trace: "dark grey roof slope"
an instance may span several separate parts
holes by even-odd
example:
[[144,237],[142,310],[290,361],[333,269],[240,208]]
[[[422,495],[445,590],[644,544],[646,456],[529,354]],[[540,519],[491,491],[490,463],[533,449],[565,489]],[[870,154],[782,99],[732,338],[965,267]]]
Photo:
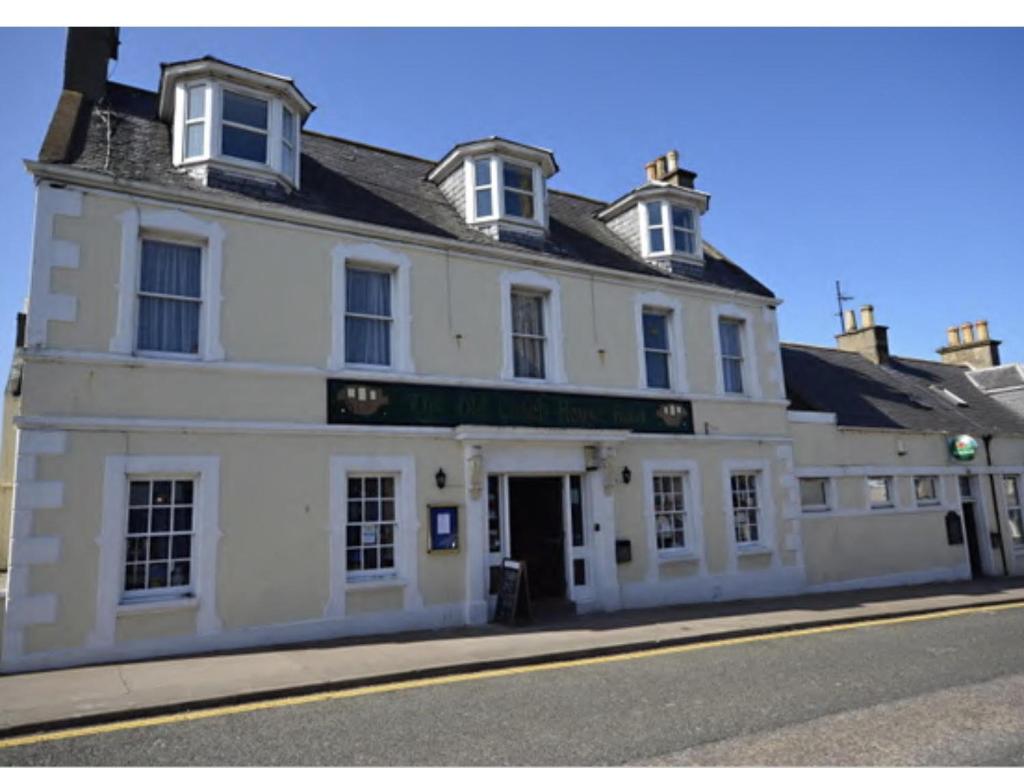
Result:
[[994,368],[971,371],[969,376],[977,386],[986,391],[1024,386],[1024,367],[1018,364],[1012,364]]
[[[784,343],[781,348],[787,394],[794,409],[836,413],[838,425],[972,434],[1005,433],[1024,434],[1024,419],[975,387],[968,378],[966,368],[937,362],[895,357],[886,365],[876,365],[858,354],[828,348]],[[956,405],[939,392],[944,388],[964,401],[966,406]]]
[[[83,142],[75,142],[64,162],[81,169],[102,172],[122,178],[193,190],[213,198],[258,200],[313,212],[471,243],[494,245],[493,240],[467,225],[434,184],[425,179],[435,162],[311,132],[303,131],[300,190],[293,192],[212,172],[208,187],[172,167],[170,127],[157,118],[157,94],[112,82],[108,86],[107,104],[93,108]],[[642,274],[666,275],[645,262],[593,215],[607,204],[565,193],[550,192],[550,230],[542,251],[556,258]],[[729,260],[707,253],[704,268],[676,278],[682,281],[707,284],[772,298],[770,290]],[[110,109],[111,137],[108,161],[106,111]],[[524,244],[504,243],[507,247],[537,252]]]

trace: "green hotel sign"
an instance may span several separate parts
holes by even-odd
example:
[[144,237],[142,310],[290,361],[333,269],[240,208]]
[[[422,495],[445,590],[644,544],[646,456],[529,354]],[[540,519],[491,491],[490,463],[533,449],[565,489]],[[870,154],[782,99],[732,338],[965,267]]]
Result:
[[357,424],[453,427],[458,425],[625,430],[647,433],[693,434],[692,404],[685,400],[612,397],[523,390],[480,388],[329,379],[327,383],[327,419],[329,424]]
[[974,459],[977,451],[977,441],[969,435],[964,434],[949,439],[949,448],[951,456],[958,461],[970,461]]

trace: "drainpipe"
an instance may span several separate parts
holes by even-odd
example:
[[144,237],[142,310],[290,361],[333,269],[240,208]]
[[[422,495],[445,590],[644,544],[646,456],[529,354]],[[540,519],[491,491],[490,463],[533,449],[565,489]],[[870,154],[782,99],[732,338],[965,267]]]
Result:
[[[996,528],[999,539],[1001,559],[1005,576],[1009,576],[1009,571],[1007,562],[1002,530],[996,483],[994,474],[990,470],[989,475],[993,507],[995,514]],[[989,468],[993,467],[990,447],[992,436],[991,434],[982,435],[986,456],[986,463]]]

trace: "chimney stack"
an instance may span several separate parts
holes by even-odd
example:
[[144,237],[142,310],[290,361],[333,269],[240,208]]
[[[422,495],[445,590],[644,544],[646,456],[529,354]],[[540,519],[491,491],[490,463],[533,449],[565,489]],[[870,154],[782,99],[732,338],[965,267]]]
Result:
[[108,62],[112,59],[117,60],[119,41],[119,27],[69,27],[65,55],[64,82],[64,90],[80,93],[86,98],[94,102],[99,101],[105,94],[106,90]]
[[959,326],[951,326],[947,332],[947,345],[936,350],[944,363],[956,365],[966,365],[973,369],[989,368],[1000,365],[999,347],[1000,341],[991,339],[987,320],[979,320],[975,324],[965,323]]
[[858,353],[875,364],[887,364],[889,360],[887,326],[875,325],[874,312],[872,305],[864,305],[860,310],[862,328],[857,329],[856,324],[856,318],[853,310],[844,310],[844,332],[836,336],[838,349],[845,351]]
[[671,185],[684,187],[692,189],[696,178],[695,172],[679,167],[679,152],[674,149],[645,165],[647,181],[656,181]]

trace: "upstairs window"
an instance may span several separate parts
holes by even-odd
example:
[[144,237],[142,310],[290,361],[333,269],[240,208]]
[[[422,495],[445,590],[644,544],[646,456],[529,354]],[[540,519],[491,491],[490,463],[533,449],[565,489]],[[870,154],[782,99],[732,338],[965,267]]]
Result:
[[503,166],[504,200],[505,214],[512,216],[530,219],[534,218],[534,204],[533,173],[531,168],[505,162]]
[[488,217],[493,215],[493,203],[492,199],[493,191],[492,160],[488,159],[475,161],[475,185],[476,217]]
[[544,309],[545,295],[535,292],[516,289],[511,292],[513,361],[513,374],[517,378],[545,379],[545,349],[546,343]]
[[696,213],[692,208],[674,205],[664,201],[647,202],[643,207],[646,212],[647,252],[651,256],[660,255],[670,256],[674,254],[681,256],[696,257],[698,253],[698,230]]
[[389,272],[352,267],[346,267],[345,343],[345,363],[391,366],[392,296],[391,277]]
[[869,503],[872,508],[887,508],[893,506],[893,494],[892,477],[884,476],[868,477],[868,483]]
[[723,388],[726,393],[740,394],[744,392],[742,337],[743,321],[730,318],[719,318],[719,334],[721,358]]
[[268,101],[224,89],[222,107],[222,145],[221,150],[224,155],[263,164],[267,162],[268,116]]
[[665,312],[645,307],[642,318],[647,386],[651,388],[670,389],[670,354],[668,328],[669,315]]
[[207,116],[206,103],[207,85],[197,85],[186,88],[185,143],[184,154],[186,158],[202,157],[207,154],[206,136]]
[[138,298],[137,350],[196,355],[199,349],[202,250],[199,246],[145,239],[142,243]]
[[695,253],[695,243],[696,233],[694,212],[690,209],[671,206],[674,251],[689,254]]
[[295,178],[296,142],[296,121],[294,113],[286,107],[282,107],[282,158],[281,163],[283,173],[290,178]]
[[935,476],[922,476],[914,478],[915,496],[916,501],[919,506],[931,506],[938,505],[940,501],[938,493],[938,478]]
[[665,227],[663,219],[663,206],[661,202],[647,203],[648,221],[649,249],[652,254],[658,254],[667,252],[667,238],[665,234]]

